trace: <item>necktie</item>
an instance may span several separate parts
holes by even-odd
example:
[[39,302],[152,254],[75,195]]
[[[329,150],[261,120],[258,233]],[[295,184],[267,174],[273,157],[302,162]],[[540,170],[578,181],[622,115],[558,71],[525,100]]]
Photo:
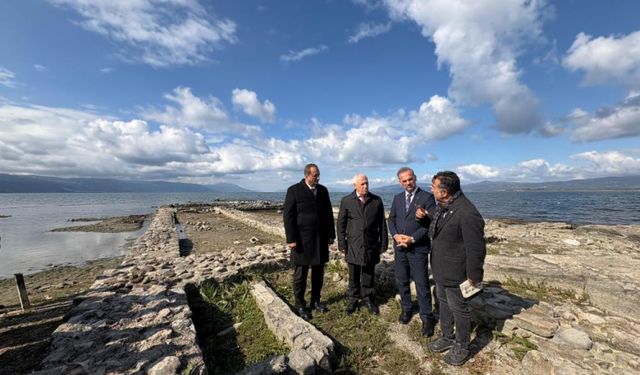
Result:
[[311,188],[311,190],[314,195],[315,197],[317,192],[316,193],[316,188],[315,186]]
[[365,203],[366,197],[364,195],[360,195],[359,198],[360,202],[363,204]]
[[405,208],[407,213],[409,210],[409,208],[411,203],[412,193],[408,193],[406,196],[406,203]]

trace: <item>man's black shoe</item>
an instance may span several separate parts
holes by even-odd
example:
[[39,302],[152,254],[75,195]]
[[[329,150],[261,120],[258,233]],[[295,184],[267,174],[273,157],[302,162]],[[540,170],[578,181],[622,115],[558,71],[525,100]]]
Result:
[[435,323],[435,321],[431,319],[427,319],[426,321],[423,321],[422,326],[422,335],[425,337],[430,337],[434,335]]
[[307,308],[303,307],[298,307],[297,310],[299,316],[306,321],[310,320],[312,317],[309,310]]
[[439,353],[441,353],[448,350],[454,346],[454,340],[444,337],[441,336],[435,340],[427,344],[427,349],[432,352]]
[[318,312],[324,313],[329,311],[329,309],[323,304],[319,301],[315,302],[312,302],[311,304],[311,308],[315,308]]
[[345,310],[345,312],[349,315],[353,314],[357,309],[358,306],[357,301],[353,301],[351,302],[350,302]]
[[399,322],[406,325],[407,324],[409,323],[412,317],[412,312],[410,311],[405,311],[403,310],[400,315],[399,318]]
[[464,349],[461,345],[456,343],[450,351],[443,358],[444,362],[450,365],[456,366],[460,366],[464,364],[470,357],[470,352],[468,349]]

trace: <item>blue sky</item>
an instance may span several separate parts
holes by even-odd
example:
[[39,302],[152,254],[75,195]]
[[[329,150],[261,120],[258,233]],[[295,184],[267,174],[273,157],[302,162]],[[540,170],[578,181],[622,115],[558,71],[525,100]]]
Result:
[[395,171],[404,164],[413,167],[422,181],[440,170],[455,170],[466,183],[485,180],[542,181],[640,174],[640,2],[632,1],[402,0],[252,1],[141,0],[12,0],[0,2],[0,172],[71,177],[103,177],[164,180],[200,183],[233,182],[253,190],[279,191],[302,177],[302,167],[309,162],[320,164],[322,183],[336,189],[348,189],[354,173],[367,173],[373,188],[395,182]]

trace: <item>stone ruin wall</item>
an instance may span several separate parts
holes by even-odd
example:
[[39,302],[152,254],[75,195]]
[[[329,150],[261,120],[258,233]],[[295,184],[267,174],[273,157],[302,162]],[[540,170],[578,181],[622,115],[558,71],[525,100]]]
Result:
[[[285,245],[277,246],[261,245],[248,248],[243,251],[227,251],[211,254],[180,256],[179,241],[175,225],[175,209],[163,206],[156,213],[145,233],[135,241],[121,265],[100,275],[87,293],[73,301],[76,305],[53,334],[49,354],[42,363],[42,369],[37,374],[132,374],[137,373],[160,374],[206,374],[203,356],[198,344],[185,289],[189,285],[199,286],[205,280],[214,279],[220,282],[237,276],[241,271],[254,268],[282,267],[288,263],[289,253]],[[333,356],[333,343],[311,325],[298,317],[266,286],[253,285],[253,293],[260,308],[272,310],[267,321],[272,328],[282,331],[278,336],[290,344],[293,350],[290,355],[247,369],[246,373],[260,373],[291,369],[298,373],[314,373],[316,367],[327,367]],[[224,210],[227,215],[247,222],[240,211]]]
[[[69,314],[67,320],[54,332],[50,354],[43,362],[40,374],[131,374],[136,373],[165,374],[184,373],[201,374],[207,371],[198,345],[185,290],[186,285],[197,285],[208,279],[222,281],[233,277],[246,268],[279,267],[288,264],[289,252],[285,245],[250,247],[241,252],[225,251],[214,254],[180,256],[178,237],[174,221],[175,209],[164,207],[158,210],[147,231],[130,248],[129,253],[120,266],[101,275]],[[635,321],[605,314],[595,307],[566,304],[556,306],[541,302],[533,308],[528,308],[504,323],[502,333],[527,337],[538,345],[538,350],[529,351],[520,365],[520,373],[578,373],[585,370],[607,373],[626,373],[640,371],[638,339],[640,328]],[[314,373],[317,367],[326,367],[333,355],[333,343],[316,336],[311,325],[296,317],[286,305],[263,286],[253,284],[252,292],[271,329],[293,349],[287,358],[277,358],[245,370],[245,374],[270,373],[291,370],[300,373]],[[270,233],[283,235],[281,225],[275,225],[248,213],[228,208],[215,207],[215,211]],[[495,309],[520,310],[522,306],[514,305],[511,297],[498,290],[492,296],[488,306]],[[376,267],[377,276],[384,280],[393,282],[393,252],[383,254],[381,264]],[[331,258],[343,264],[342,256],[332,245]],[[510,361],[510,355],[497,353],[496,362]],[[282,311],[282,316],[272,316],[266,311]]]

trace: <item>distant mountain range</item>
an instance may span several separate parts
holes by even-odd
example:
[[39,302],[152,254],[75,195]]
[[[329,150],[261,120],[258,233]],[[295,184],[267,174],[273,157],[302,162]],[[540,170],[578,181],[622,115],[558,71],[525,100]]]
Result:
[[[627,191],[640,190],[640,176],[627,176],[623,177],[609,177],[575,180],[533,183],[517,182],[493,181],[486,181],[475,183],[462,185],[462,190],[466,192],[484,192],[507,191],[601,191],[606,190]],[[401,187],[397,184],[395,185],[389,185],[371,189],[376,193],[386,193],[401,192]],[[423,184],[422,188],[431,189]]]
[[251,191],[234,184],[228,183],[223,183],[208,185],[182,183],[158,181],[132,181],[112,179],[90,178],[61,178],[32,175],[20,175],[0,174],[0,193],[68,193],[72,192],[83,193],[124,192],[239,192],[247,192]]

